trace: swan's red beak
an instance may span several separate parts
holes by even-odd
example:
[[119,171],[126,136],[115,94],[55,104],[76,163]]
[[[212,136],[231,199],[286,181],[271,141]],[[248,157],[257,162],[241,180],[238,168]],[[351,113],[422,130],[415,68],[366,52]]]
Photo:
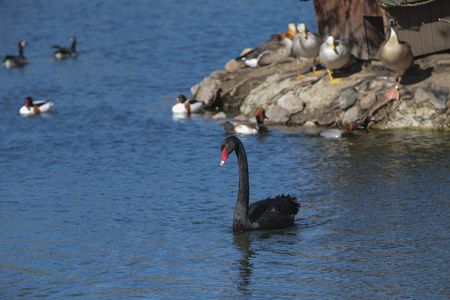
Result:
[[228,145],[226,145],[223,150],[222,153],[222,159],[220,163],[220,166],[223,166],[225,163],[228,157],[229,153],[228,154],[227,149]]

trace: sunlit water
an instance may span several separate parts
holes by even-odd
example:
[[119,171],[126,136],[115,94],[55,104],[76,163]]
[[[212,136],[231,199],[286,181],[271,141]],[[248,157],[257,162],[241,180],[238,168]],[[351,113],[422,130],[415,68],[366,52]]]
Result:
[[[31,63],[22,69],[0,70],[0,131],[2,138],[0,142],[0,298],[36,297],[131,298],[308,298],[321,299],[388,298],[443,299],[449,296],[448,276],[450,164],[450,137],[448,133],[411,131],[357,132],[357,137],[336,141],[315,137],[309,132],[283,127],[272,128],[268,135],[241,137],[248,153],[252,201],[286,192],[298,198],[302,206],[294,227],[285,230],[233,234],[231,225],[238,184],[237,161],[234,155],[220,168],[220,143],[226,136],[219,122],[206,118],[174,119],[169,111],[178,93],[189,94],[189,88],[239,54],[242,49],[265,41],[271,33],[286,30],[288,22],[306,21],[315,30],[312,3],[296,1],[84,1],[2,1],[0,13],[0,49],[3,54],[15,54],[18,41],[25,39],[28,43],[24,53]],[[56,103],[50,115],[24,118],[17,114],[26,96],[51,99]],[[72,34],[78,38],[79,58],[57,62],[51,57],[53,44],[68,45]]]

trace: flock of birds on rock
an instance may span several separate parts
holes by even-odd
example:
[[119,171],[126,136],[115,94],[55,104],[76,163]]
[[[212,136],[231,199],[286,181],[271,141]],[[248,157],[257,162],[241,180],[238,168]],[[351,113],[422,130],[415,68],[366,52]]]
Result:
[[[49,113],[51,109],[54,105],[54,101],[42,100],[33,101],[31,97],[27,97],[24,104],[19,111],[20,114],[26,116],[33,116],[37,114],[44,113]],[[6,69],[10,69],[16,67],[24,67],[28,62],[23,53],[24,47],[27,45],[26,41],[20,41],[18,45],[18,55],[6,55],[3,60],[3,65]],[[70,39],[71,43],[71,48],[66,48],[62,46],[55,45],[51,47],[58,49],[53,53],[53,57],[57,60],[61,60],[65,59],[69,57],[74,57],[78,56],[76,49],[76,39],[74,36]]]
[[[307,26],[303,23],[299,23],[296,28],[291,22],[287,32],[282,34],[273,34],[268,41],[249,51],[236,58],[238,61],[242,60],[246,66],[254,68],[264,66],[284,60],[290,56],[296,57],[297,69],[297,75],[295,79],[300,79],[304,77],[300,72],[300,59],[313,59],[313,67],[312,75],[322,73],[317,70],[317,59],[319,59],[321,64],[326,68],[329,75],[331,84],[337,84],[341,80],[338,78],[334,78],[332,74],[333,70],[340,69],[349,65],[351,58],[350,48],[345,41],[339,40],[330,34],[323,39],[319,33],[308,31]],[[396,22],[393,20],[389,20],[389,29],[386,40],[382,43],[379,49],[378,55],[382,63],[389,69],[400,72],[400,75],[395,89],[386,95],[391,99],[398,99],[398,88],[403,74],[413,63],[413,56],[410,45],[404,42],[399,41]]]

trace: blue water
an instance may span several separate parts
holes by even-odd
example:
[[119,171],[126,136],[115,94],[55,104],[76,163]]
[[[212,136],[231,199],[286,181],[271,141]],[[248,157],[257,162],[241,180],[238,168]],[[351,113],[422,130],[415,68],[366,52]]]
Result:
[[[224,167],[220,167],[220,144],[226,136],[219,122],[201,116],[187,119],[173,118],[170,109],[178,93],[190,94],[190,88],[245,49],[266,41],[271,33],[285,31],[289,22],[305,21],[312,31],[316,27],[311,2],[286,1],[24,1],[0,1],[0,53],[15,54],[19,40],[27,40],[25,55],[30,62],[26,67],[0,71],[0,274],[0,299],[36,297],[97,299],[112,298],[255,298],[372,299],[389,298],[440,299],[449,298],[450,290],[448,282],[450,162],[450,135],[444,132],[412,131],[358,131],[356,138],[337,141],[323,140],[296,128],[276,127],[267,135],[242,137],[249,159],[251,201],[286,192],[297,197],[302,206],[294,227],[284,230],[233,234],[231,225],[238,185],[237,160],[231,155]],[[18,112],[27,96],[56,101],[52,113],[28,118],[21,117]],[[52,44],[69,46],[71,36],[77,36],[79,57],[58,62],[52,58]]]

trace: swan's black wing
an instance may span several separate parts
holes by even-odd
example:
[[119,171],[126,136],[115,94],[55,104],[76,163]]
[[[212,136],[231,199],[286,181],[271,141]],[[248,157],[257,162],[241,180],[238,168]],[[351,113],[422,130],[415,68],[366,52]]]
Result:
[[249,206],[249,218],[251,222],[258,224],[258,229],[279,229],[288,227],[293,225],[295,216],[298,212],[300,205],[295,197],[291,197],[290,195],[279,195],[274,198],[270,198],[256,202]]

